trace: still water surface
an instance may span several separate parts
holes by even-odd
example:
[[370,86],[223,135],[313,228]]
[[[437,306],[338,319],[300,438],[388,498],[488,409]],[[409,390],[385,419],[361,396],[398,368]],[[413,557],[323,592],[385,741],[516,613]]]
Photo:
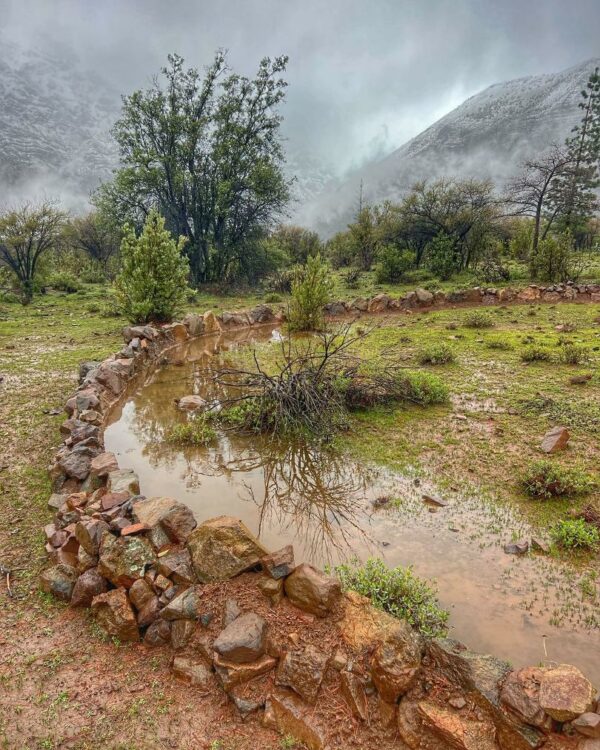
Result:
[[[509,506],[477,496],[463,496],[458,492],[440,493],[434,481],[362,464],[337,453],[253,435],[249,437],[223,430],[210,448],[171,446],[163,437],[174,424],[188,418],[177,409],[174,399],[194,393],[210,399],[224,396],[208,376],[207,367],[227,362],[230,349],[260,341],[277,343],[278,332],[264,329],[195,340],[169,353],[167,361],[116,411],[105,433],[106,449],[117,454],[120,466],[134,469],[139,475],[143,495],[170,495],[190,505],[199,522],[222,514],[237,516],[272,550],[292,542],[297,559],[320,566],[352,558],[382,557],[388,565],[411,565],[419,576],[437,580],[441,604],[450,610],[451,634],[474,649],[506,658],[516,666],[546,661],[567,662],[579,665],[596,684],[600,683],[600,630],[588,628],[590,619],[598,616],[595,602],[584,599],[578,585],[580,574],[563,563],[540,556],[518,558],[504,554],[502,546],[514,533],[525,538],[532,532]],[[422,500],[424,493],[446,499],[448,505],[438,509]],[[385,495],[393,501],[379,510],[372,502]]]

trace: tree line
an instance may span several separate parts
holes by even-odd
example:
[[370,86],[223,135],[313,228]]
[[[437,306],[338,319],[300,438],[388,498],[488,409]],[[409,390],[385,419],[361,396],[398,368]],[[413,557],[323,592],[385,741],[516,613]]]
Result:
[[121,158],[112,180],[101,186],[91,198],[93,209],[87,216],[70,218],[55,203],[25,204],[0,214],[0,280],[16,284],[23,302],[31,301],[42,271],[53,274],[55,286],[67,283],[64,268],[74,268],[83,280],[110,279],[131,265],[133,238],[140,240],[148,221],[165,248],[163,230],[173,239],[184,261],[189,285],[251,283],[271,276],[287,292],[293,275],[289,267],[305,264],[309,257],[325,256],[334,267],[347,268],[349,276],[374,269],[379,281],[392,283],[404,280],[411,272],[425,270],[441,280],[474,269],[490,284],[507,280],[506,258],[512,256],[528,263],[531,278],[555,281],[576,277],[576,252],[597,242],[600,147],[600,73],[593,71],[580,98],[581,120],[564,144],[553,145],[524,163],[519,173],[501,193],[488,181],[452,178],[417,183],[401,201],[360,206],[348,227],[324,243],[315,232],[283,223],[292,183],[285,177],[281,129],[287,57],[263,58],[252,78],[231,71],[221,50],[204,72],[185,67],[182,57],[173,55],[149,88],[124,97],[121,116],[112,130]]

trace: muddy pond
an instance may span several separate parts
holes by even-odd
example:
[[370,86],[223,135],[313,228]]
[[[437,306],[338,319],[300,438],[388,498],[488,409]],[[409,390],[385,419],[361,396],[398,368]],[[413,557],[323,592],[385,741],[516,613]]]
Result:
[[[297,562],[306,561],[321,567],[353,558],[381,557],[388,566],[411,565],[418,576],[436,581],[441,604],[450,611],[450,634],[477,651],[493,653],[517,666],[542,662],[567,662],[579,666],[595,684],[600,683],[600,616],[595,599],[585,595],[590,579],[568,564],[543,555],[517,557],[503,553],[503,545],[515,538],[529,538],[533,532],[510,505],[481,493],[462,494],[458,488],[442,492],[421,466],[418,473],[395,474],[384,468],[353,461],[345,455],[300,444],[278,443],[267,437],[218,430],[216,442],[208,447],[176,446],[164,440],[168,429],[188,418],[176,408],[174,399],[194,393],[211,400],[220,396],[206,370],[217,362],[226,363],[232,348],[270,341],[276,347],[279,332],[266,328],[198,339],[170,351],[166,360],[114,413],[105,433],[105,448],[118,456],[120,466],[136,470],[144,496],[170,495],[189,505],[199,522],[223,514],[240,517],[270,550],[293,543]],[[443,507],[424,500],[424,495],[444,501]],[[376,502],[382,496],[389,500],[383,504]]]

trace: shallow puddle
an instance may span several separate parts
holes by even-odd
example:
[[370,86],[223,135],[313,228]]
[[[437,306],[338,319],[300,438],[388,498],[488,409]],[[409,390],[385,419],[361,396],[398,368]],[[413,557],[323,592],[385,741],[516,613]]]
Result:
[[[442,494],[433,482],[360,464],[334,452],[223,431],[211,448],[173,446],[164,440],[165,433],[177,422],[188,418],[177,409],[174,399],[194,393],[210,399],[224,397],[208,378],[207,367],[218,359],[226,363],[229,349],[258,341],[277,341],[277,332],[263,329],[197,340],[169,353],[168,360],[115,413],[105,433],[105,448],[116,453],[121,466],[134,469],[139,474],[142,494],[174,496],[191,506],[199,522],[225,513],[242,519],[268,548],[274,549],[293,542],[297,559],[321,566],[353,557],[381,556],[388,565],[412,565],[419,576],[437,580],[440,602],[451,611],[451,634],[472,648],[506,658],[516,666],[548,661],[576,663],[596,683],[600,682],[600,618],[595,600],[584,595],[580,586],[581,574],[565,564],[543,556],[514,557],[503,553],[503,545],[514,537],[529,538],[532,530],[504,504],[480,497],[464,496],[458,489]],[[445,501],[444,507],[423,500],[424,495]],[[596,582],[587,583],[597,593]]]

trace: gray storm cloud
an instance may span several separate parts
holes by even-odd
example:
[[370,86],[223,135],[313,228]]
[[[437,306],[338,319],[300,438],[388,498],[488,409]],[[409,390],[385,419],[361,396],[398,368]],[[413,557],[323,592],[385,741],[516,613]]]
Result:
[[206,65],[217,47],[228,48],[231,67],[250,74],[262,55],[290,55],[285,132],[291,147],[329,165],[337,175],[390,152],[474,93],[495,82],[526,75],[560,70],[600,53],[600,0],[490,0],[301,0],[222,0],[215,2],[184,0],[0,0],[0,33],[23,47],[44,47],[76,54],[83,70],[93,70],[107,80],[116,93],[125,93],[146,84],[172,50],[181,53],[191,65]]

